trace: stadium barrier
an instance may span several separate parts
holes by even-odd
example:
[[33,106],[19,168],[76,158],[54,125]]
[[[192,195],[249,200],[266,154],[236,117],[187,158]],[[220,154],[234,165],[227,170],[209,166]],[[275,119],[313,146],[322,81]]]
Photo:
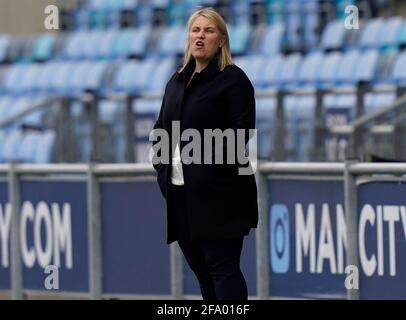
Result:
[[[0,168],[2,175],[0,182],[0,226],[1,236],[0,291],[14,299],[44,296],[50,298],[71,297],[92,298],[169,299],[195,298],[199,296],[198,286],[177,245],[166,246],[165,241],[165,206],[156,183],[154,169],[148,164],[61,164],[51,165],[3,164]],[[257,173],[258,197],[260,212],[258,229],[247,237],[243,248],[242,265],[252,299],[287,298],[325,298],[344,299],[405,298],[406,206],[404,202],[406,163],[379,164],[348,161],[344,163],[294,163],[260,162]],[[52,287],[56,280],[59,288]],[[9,242],[11,255],[7,250]]]

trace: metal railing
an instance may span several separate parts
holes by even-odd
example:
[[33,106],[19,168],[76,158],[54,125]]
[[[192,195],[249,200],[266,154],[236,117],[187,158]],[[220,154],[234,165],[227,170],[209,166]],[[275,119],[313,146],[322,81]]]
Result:
[[[2,164],[0,168],[0,174],[8,176],[9,198],[12,211],[11,258],[11,298],[16,299],[24,298],[20,244],[20,215],[17,209],[20,205],[19,183],[22,178],[27,175],[39,175],[42,179],[57,174],[65,174],[59,179],[63,180],[66,175],[80,175],[87,183],[89,267],[89,297],[93,299],[99,299],[103,297],[101,268],[102,268],[100,197],[98,185],[100,177],[108,177],[119,176],[125,178],[136,176],[147,177],[155,176],[155,172],[150,164],[66,164],[44,165],[12,164]],[[268,218],[270,205],[267,184],[269,177],[283,179],[287,175],[299,178],[311,175],[312,179],[327,178],[344,179],[344,198],[347,223],[347,264],[358,266],[358,238],[357,185],[357,179],[359,175],[372,175],[379,174],[406,175],[406,164],[398,163],[385,164],[359,163],[353,159],[343,163],[286,163],[260,162],[256,176],[258,191],[259,215],[259,224],[256,233],[256,280],[257,292],[256,299],[270,299],[269,287],[272,280],[269,264],[269,239]],[[181,299],[185,297],[183,290],[183,259],[179,247],[174,243],[170,248],[171,286],[171,299]],[[359,299],[359,290],[348,290],[348,299]]]

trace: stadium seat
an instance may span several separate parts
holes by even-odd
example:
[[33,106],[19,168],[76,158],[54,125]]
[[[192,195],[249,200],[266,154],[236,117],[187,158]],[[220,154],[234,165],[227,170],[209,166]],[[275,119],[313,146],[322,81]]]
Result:
[[364,101],[365,103],[365,112],[368,113],[372,113],[377,111],[392,104],[396,99],[396,94],[394,93],[374,93],[370,92],[365,95]]
[[303,59],[301,54],[299,53],[292,53],[285,58],[284,63],[281,70],[279,78],[279,85],[283,88],[291,88],[295,86],[294,84],[299,76],[299,72],[301,64]]
[[392,83],[399,85],[405,86],[406,84],[406,51],[402,51],[398,56],[395,61],[392,69],[391,76]]
[[342,49],[344,46],[347,29],[343,28],[343,20],[334,20],[329,23],[326,27],[322,33],[321,40],[321,47],[326,50]]
[[230,45],[230,47],[232,54],[237,55],[241,55],[245,53],[247,51],[249,42],[248,42],[250,34],[251,29],[249,25],[250,24],[244,24],[240,23],[242,24],[231,26],[229,27]]
[[302,28],[303,28],[302,24],[300,7],[300,3],[294,0],[287,0],[284,7],[285,15],[284,21],[286,26],[286,46],[291,50],[301,50],[303,45],[302,40]]
[[54,53],[55,48],[56,44],[56,36],[52,34],[44,34],[38,38],[35,42],[32,55],[35,61],[45,61],[51,59]]
[[315,51],[310,53],[305,56],[302,62],[300,67],[298,79],[296,83],[298,84],[296,85],[315,87],[316,85],[318,74],[321,71],[320,66],[322,65],[324,57],[323,53],[319,51]]
[[345,53],[342,57],[340,62],[336,73],[334,78],[335,84],[339,86],[349,84],[353,84],[357,81],[354,77],[356,67],[359,61],[361,53],[357,50],[350,50]]
[[151,33],[151,27],[147,25],[145,26],[137,27],[135,37],[131,42],[129,46],[129,52],[128,52],[130,57],[143,57],[147,50],[147,47]]
[[312,49],[318,46],[319,38],[319,2],[316,0],[309,0],[304,2],[302,11],[303,21],[303,39],[304,45],[306,49]]
[[387,19],[379,33],[379,46],[382,48],[398,47],[399,45],[398,40],[399,42],[399,36],[404,20],[402,17],[392,17]]
[[54,158],[53,151],[54,153],[54,148],[56,136],[55,132],[52,130],[47,130],[41,134],[41,136],[38,141],[37,147],[34,153],[33,160],[34,163],[49,163],[53,162]]
[[24,133],[23,137],[19,146],[18,146],[16,158],[20,161],[26,163],[30,163],[34,162],[35,158],[35,151],[38,146],[41,136],[41,134],[37,132],[31,132],[27,131],[29,132]]
[[268,27],[263,40],[262,45],[259,50],[260,50],[260,53],[264,55],[269,57],[273,55],[281,52],[282,48],[283,41],[283,37],[285,29],[284,25],[282,23],[278,23]]
[[281,55],[276,55],[271,58],[266,60],[265,63],[263,72],[260,75],[259,83],[262,88],[267,88],[276,87],[278,83],[279,76],[281,72],[281,68],[283,64],[285,58]]
[[140,63],[135,61],[130,62],[124,62],[120,65],[119,65],[114,78],[113,83],[113,89],[119,91],[124,91],[131,92],[135,90],[135,81],[132,81],[137,77],[139,66],[140,68]]
[[316,82],[318,87],[323,88],[329,88],[334,86],[335,81],[337,72],[341,62],[342,56],[343,56],[341,52],[333,52],[326,54],[324,59],[321,63],[320,68]]
[[186,40],[186,30],[184,27],[175,25],[171,27],[167,28],[160,34],[160,38],[158,41],[156,51],[158,53],[162,56],[171,56],[183,53],[184,49],[184,44]]
[[2,158],[2,162],[9,162],[16,161],[18,156],[18,149],[21,143],[24,136],[21,130],[14,130],[7,134],[7,135],[4,142],[1,154]]
[[362,25],[362,29],[359,41],[359,48],[363,49],[374,48],[379,48],[380,44],[380,31],[383,30],[384,26],[385,26],[385,22],[383,18],[376,18],[368,21],[364,24]]
[[158,60],[156,68],[153,72],[152,78],[148,88],[148,91],[163,93],[165,88],[165,86],[170,77],[175,71],[175,62],[174,58],[169,57],[167,58]]

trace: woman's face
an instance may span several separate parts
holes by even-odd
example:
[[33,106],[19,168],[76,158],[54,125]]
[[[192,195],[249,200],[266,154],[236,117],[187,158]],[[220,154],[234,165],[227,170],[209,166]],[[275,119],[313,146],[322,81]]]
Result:
[[197,60],[204,61],[211,60],[218,51],[220,46],[222,46],[224,42],[224,36],[221,35],[217,27],[208,19],[202,16],[197,17],[189,30],[189,45],[192,56]]

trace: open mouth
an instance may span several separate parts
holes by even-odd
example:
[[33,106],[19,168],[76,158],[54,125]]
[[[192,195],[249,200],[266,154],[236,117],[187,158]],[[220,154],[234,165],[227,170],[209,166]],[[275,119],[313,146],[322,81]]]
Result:
[[195,44],[197,48],[203,48],[204,46],[204,45],[203,41],[197,41]]

